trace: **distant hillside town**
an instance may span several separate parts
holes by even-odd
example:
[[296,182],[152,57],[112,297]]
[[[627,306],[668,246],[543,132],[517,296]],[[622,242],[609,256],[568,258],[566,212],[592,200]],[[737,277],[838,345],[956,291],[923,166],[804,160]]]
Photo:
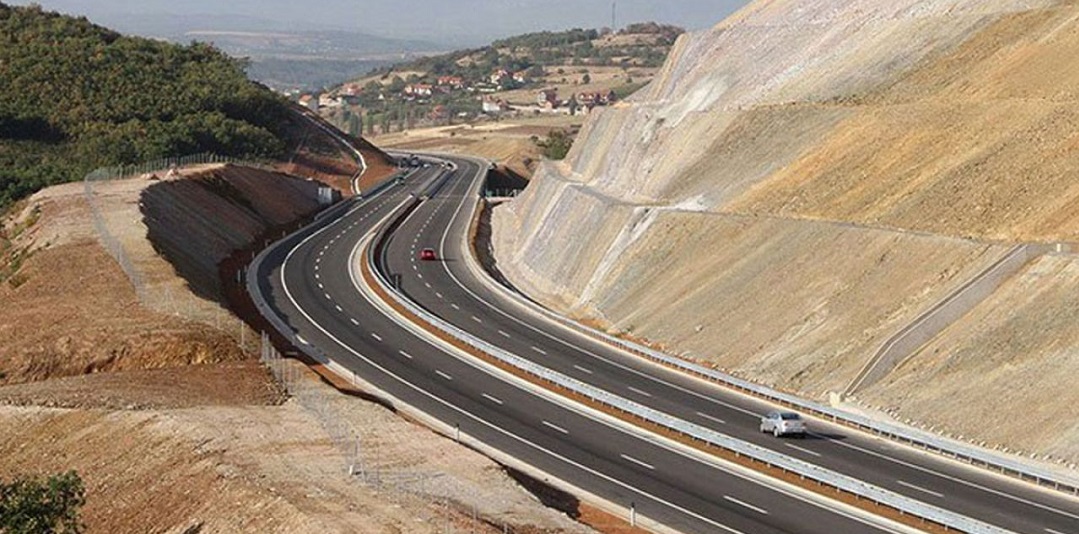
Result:
[[377,70],[368,76],[326,91],[290,95],[302,105],[321,114],[352,134],[376,135],[424,127],[499,119],[508,114],[516,116],[531,114],[585,115],[597,108],[613,105],[648,83],[659,69],[683,29],[654,23],[635,24],[617,32],[609,29],[534,33],[497,41],[486,47],[426,58]]

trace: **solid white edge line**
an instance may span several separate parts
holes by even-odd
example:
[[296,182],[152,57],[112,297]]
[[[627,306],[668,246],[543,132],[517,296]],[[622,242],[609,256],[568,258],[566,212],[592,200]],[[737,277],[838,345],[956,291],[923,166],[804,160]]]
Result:
[[[820,494],[794,486],[789,488],[777,486],[775,480],[769,477],[770,485],[756,478],[765,476],[751,470],[747,472],[753,476],[736,473],[728,468],[721,470],[798,500],[881,530],[900,531],[906,532],[912,530],[903,525],[852,506],[844,510],[837,509],[836,503],[843,504]],[[460,288],[496,312],[542,335],[562,344],[576,349],[597,359],[622,368],[634,374],[665,384],[716,404],[721,405],[757,418],[759,414],[732,404],[666,382],[658,378],[608,359],[574,345],[536,328],[499,309],[477,295],[464,285],[449,268],[447,264],[443,264],[444,269]],[[454,217],[444,231],[439,249],[444,252],[450,231],[458,221],[469,195],[465,194],[455,212]],[[682,453],[692,453],[699,463],[716,467],[718,459],[714,456],[701,453],[695,449],[690,449]],[[564,326],[526,309],[530,313],[561,329],[598,345],[601,343],[579,334],[575,334]],[[357,288],[354,273],[350,273]],[[471,263],[466,259],[465,264],[471,268]],[[518,306],[524,308],[522,304],[513,303]],[[481,183],[477,177],[475,184]]]
[[[761,414],[678,385],[604,357],[535,327],[496,307],[464,285],[449,268],[448,264],[442,264],[445,270],[458,286],[475,299],[497,313],[547,338],[626,371],[698,398],[756,418]],[[991,488],[900,459],[891,457],[852,444],[824,437],[836,444],[871,454],[879,458],[905,466],[1002,497],[1050,512],[1075,519],[1079,519],[1079,515],[1026,499],[1022,497]],[[512,299],[504,299],[515,306],[557,328],[591,343],[620,352],[626,352],[605,344],[601,341],[590,338],[529,309]],[[449,235],[468,199],[467,194],[458,207],[454,217],[444,231],[441,246],[443,250]],[[727,394],[739,395],[738,393],[715,383],[691,376],[687,376]],[[673,372],[669,368],[644,359],[643,362],[659,369]],[[749,401],[765,404],[773,404],[754,397],[746,397]],[[466,259],[465,263],[472,272],[471,263]],[[862,434],[857,434],[868,439],[873,437]],[[939,462],[947,458],[936,458]],[[922,451],[911,450],[917,454]]]
[[[569,465],[604,479],[629,491],[638,493],[675,510],[715,526],[732,534],[743,534],[741,532],[716,522],[644,492],[535,444],[521,437],[506,431],[419,388],[354,350],[315,321],[293,296],[286,282],[286,267],[293,254],[302,246],[324,230],[323,228],[302,241],[293,248],[282,263],[280,279],[288,299],[293,305],[308,321],[312,325],[348,352],[407,387],[460,414],[467,418],[473,419],[495,431],[540,451]],[[350,276],[355,287],[360,289],[355,277],[355,272],[350,268]],[[505,454],[492,447],[492,450],[499,454]],[[353,248],[353,257],[359,247]],[[350,258],[350,264],[354,263],[354,257]],[[434,421],[441,421],[432,417]],[[417,410],[421,414],[425,412]]]
[[[351,348],[312,319],[310,315],[301,307],[292,294],[286,282],[287,264],[298,249],[328,228],[328,226],[314,232],[294,247],[282,262],[280,279],[288,299],[308,321],[312,325],[350,353],[411,389],[458,413],[475,420],[497,432],[508,436],[567,464],[604,479],[627,490],[651,499],[681,513],[713,525],[732,534],[744,534],[739,531],[716,522],[677,505],[658,498],[644,491],[624,483],[541,447],[502,429],[447,402],[415,386]],[[800,495],[785,487],[776,485],[776,480],[770,479],[768,484],[757,478],[762,476],[755,472],[741,473],[717,466],[715,457],[686,455],[686,450],[682,454],[699,462],[776,492],[820,508],[827,509],[833,513],[883,530],[907,532],[907,528],[902,525],[873,516],[876,522],[870,524],[867,518],[860,516],[865,512],[852,508],[848,511],[839,510],[831,506],[824,506],[822,496],[811,493]],[[376,304],[360,289],[354,269],[350,268],[350,277],[355,288],[371,303]],[[505,381],[530,395],[543,399],[545,392],[530,391],[510,381]],[[641,437],[635,434],[631,434],[625,429],[603,421],[591,415],[593,419],[632,436]],[[460,357],[435,344],[427,338],[419,338],[450,356]],[[358,241],[350,257],[350,267],[354,262],[354,256],[361,246]],[[514,457],[501,453],[497,448],[489,448],[493,453],[508,458]],[[599,496],[594,497],[614,507],[624,509]],[[567,406],[563,407],[584,415],[580,409]],[[347,216],[359,209],[362,205],[354,208],[341,217]],[[446,423],[431,417],[431,421],[444,425]],[[478,368],[478,364],[462,358],[462,361],[468,361]],[[484,369],[487,374],[495,376],[490,370]],[[405,199],[398,207],[402,206],[409,200]],[[673,451],[669,445],[660,445]],[[389,214],[379,224],[390,218]],[[578,488],[580,492],[590,493]],[[420,415],[425,412],[416,410]],[[292,332],[298,339],[298,333]],[[572,483],[564,484],[575,487]],[[530,465],[521,461],[523,465]]]
[[[409,388],[445,407],[479,423],[498,433],[502,434],[573,467],[656,502],[685,515],[714,526],[723,531],[732,534],[745,534],[739,531],[673,503],[665,500],[543,447],[505,430],[438,397],[414,385],[351,348],[312,319],[293,297],[284,282],[284,266],[282,272],[282,282],[286,291],[286,296],[307,320],[330,339],[355,356]],[[360,250],[362,242],[370,238],[370,234],[357,243],[350,256],[349,265],[349,273],[354,286],[364,298],[380,309],[360,287],[354,267],[356,253]],[[758,481],[758,484],[771,490],[819,507],[820,504],[792,494],[782,489],[766,485]],[[527,394],[547,402],[553,401],[537,393],[512,382],[503,381]],[[626,429],[617,427],[588,415],[594,420],[626,434],[641,439],[639,435],[629,433]],[[865,520],[840,511],[830,510],[838,515],[866,524]],[[421,340],[441,351],[452,356],[458,357],[427,339],[417,336]],[[462,359],[496,379],[500,378],[477,363]],[[752,480],[740,474],[731,472],[711,464],[705,464],[745,480]],[[289,261],[286,256],[285,265]]]

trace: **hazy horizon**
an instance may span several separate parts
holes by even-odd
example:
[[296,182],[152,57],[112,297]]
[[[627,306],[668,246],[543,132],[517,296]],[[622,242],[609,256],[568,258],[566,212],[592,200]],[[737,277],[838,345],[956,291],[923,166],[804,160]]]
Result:
[[[323,0],[312,4],[280,0],[235,0],[226,4],[217,0],[191,0],[181,3],[169,0],[18,0],[5,2],[14,5],[39,4],[46,9],[89,18],[94,22],[128,33],[166,37],[195,29],[284,31],[346,30],[393,38],[423,40],[443,45],[480,45],[496,38],[536,31],[611,26],[612,0],[413,0],[404,15],[399,2],[392,0],[365,0],[361,2],[342,0]],[[652,21],[677,25],[692,30],[712,27],[749,0],[617,0],[616,25],[621,27],[634,22]],[[424,13],[424,19],[415,18],[414,13]]]

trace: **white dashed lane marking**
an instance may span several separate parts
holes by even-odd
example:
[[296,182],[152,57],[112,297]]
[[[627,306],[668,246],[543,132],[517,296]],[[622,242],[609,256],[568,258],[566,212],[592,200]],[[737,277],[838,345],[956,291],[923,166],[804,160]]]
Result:
[[901,480],[897,480],[896,483],[902,486],[931,495],[935,496],[939,498],[943,498],[944,494],[931,490],[909,483],[905,482]]
[[624,454],[620,454],[621,458],[630,462],[646,468],[650,470],[655,470],[654,466]]
[[726,424],[725,420],[713,416],[700,412],[696,412],[698,416],[720,424]]
[[569,432],[565,429],[556,425],[553,424],[547,421],[542,421],[542,424],[563,434],[568,434]]
[[784,445],[788,446],[787,447],[804,453],[816,457],[821,457],[821,454],[818,453],[793,444],[788,443]]
[[728,496],[724,496],[724,499],[728,501],[761,514],[764,515],[768,515],[768,511],[758,507],[737,499],[733,497]]
[[482,397],[494,403],[499,405],[503,405],[502,401],[488,394],[484,393],[483,392]]

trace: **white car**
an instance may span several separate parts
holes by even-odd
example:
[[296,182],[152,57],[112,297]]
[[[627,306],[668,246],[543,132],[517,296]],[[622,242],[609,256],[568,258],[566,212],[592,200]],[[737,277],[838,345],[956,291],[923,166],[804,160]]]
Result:
[[791,412],[786,412],[774,411],[761,418],[760,431],[764,433],[771,432],[774,436],[779,437],[786,435],[794,435],[803,438],[806,434],[806,427],[804,421],[799,414]]

